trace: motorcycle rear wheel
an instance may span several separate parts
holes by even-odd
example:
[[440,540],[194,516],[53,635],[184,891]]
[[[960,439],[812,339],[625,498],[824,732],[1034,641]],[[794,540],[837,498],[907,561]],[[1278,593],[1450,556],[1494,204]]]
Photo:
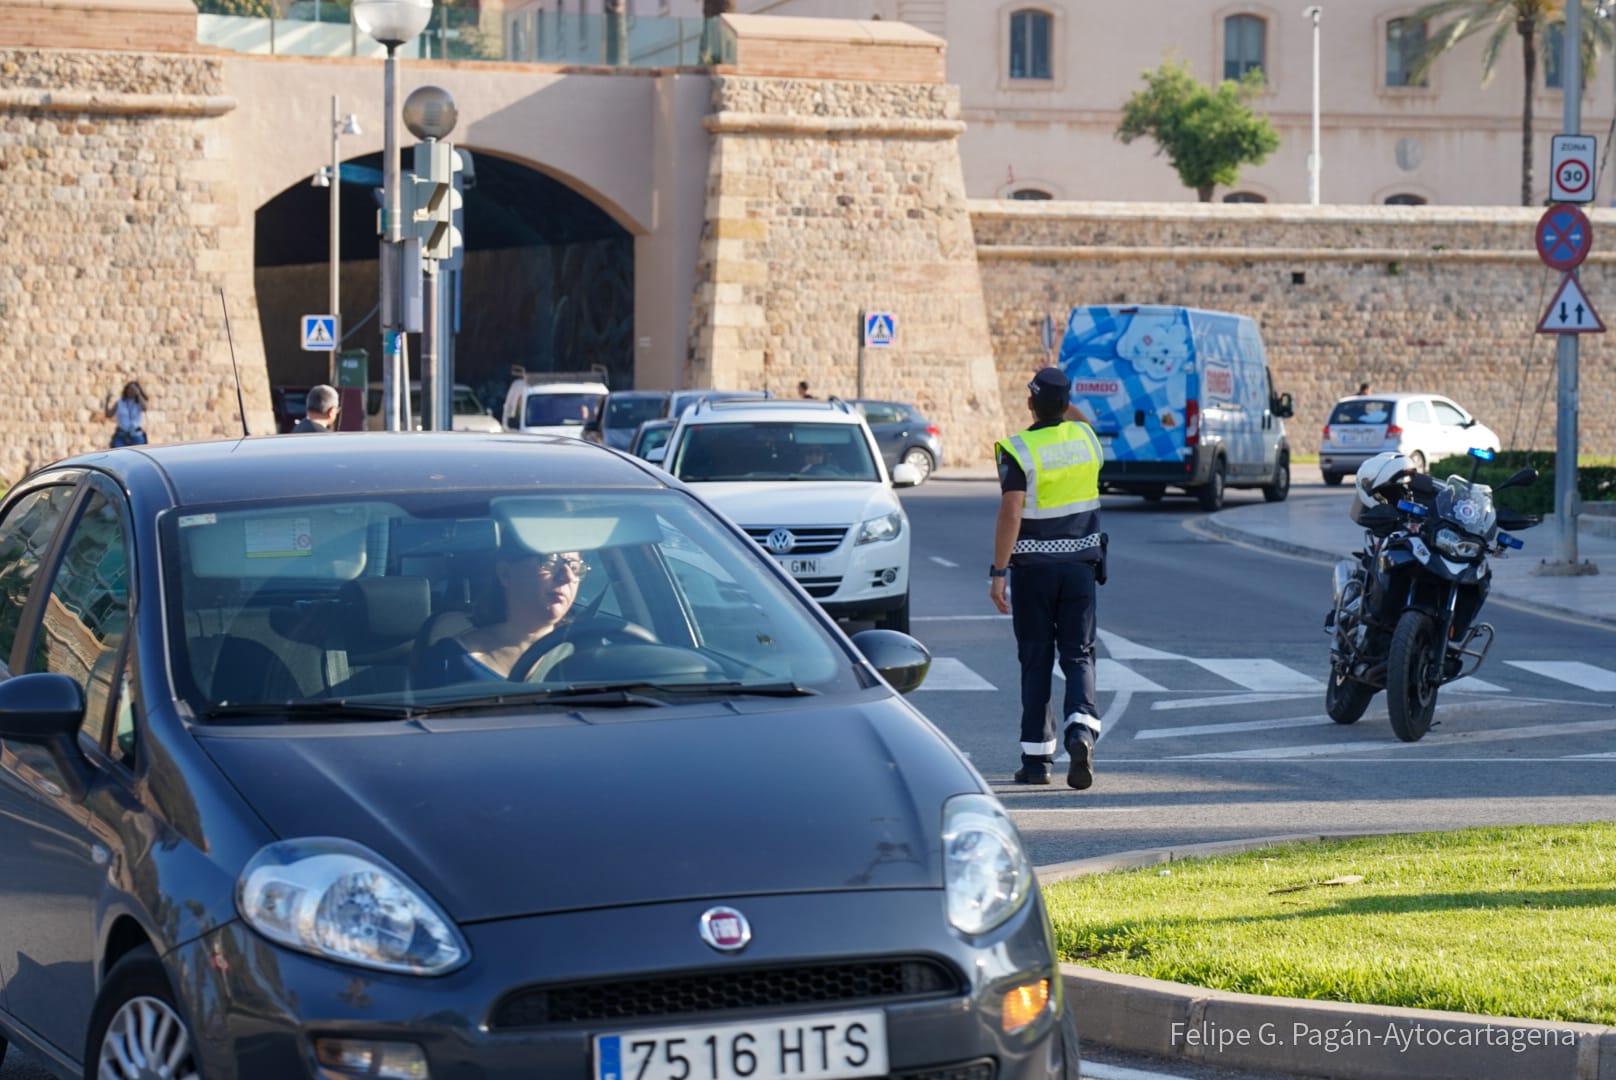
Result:
[[1389,719],[1394,733],[1404,742],[1417,742],[1430,728],[1440,683],[1432,678],[1442,649],[1437,637],[1435,621],[1426,613],[1409,609],[1400,616],[1392,640],[1388,662],[1387,682]]
[[1363,715],[1376,692],[1374,688],[1350,678],[1333,662],[1326,686],[1325,704],[1327,713],[1334,722],[1343,725],[1353,724]]

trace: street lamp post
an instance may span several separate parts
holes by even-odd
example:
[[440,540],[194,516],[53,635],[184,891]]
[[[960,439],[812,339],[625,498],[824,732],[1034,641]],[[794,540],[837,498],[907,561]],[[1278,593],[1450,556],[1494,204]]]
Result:
[[361,131],[357,116],[351,113],[344,117],[339,114],[339,98],[333,94],[331,101],[332,114],[331,125],[332,141],[331,164],[315,177],[314,186],[329,188],[329,312],[335,320],[335,335],[337,346],[333,348],[328,381],[333,387],[337,382],[336,360],[342,337],[342,324],[340,302],[340,169],[342,157],[340,140],[343,135],[360,135]]
[[1314,4],[1304,8],[1303,14],[1312,20],[1312,150],[1308,160],[1309,188],[1309,205],[1318,206],[1320,201],[1320,176],[1321,166],[1320,133],[1320,25],[1322,6]]
[[403,361],[402,288],[402,220],[397,133],[397,48],[417,36],[429,23],[432,13],[431,0],[355,0],[352,6],[353,21],[387,50],[384,68],[384,136],[383,169],[384,203],[380,257],[381,294],[380,299],[383,346],[383,398],[386,430],[401,430],[401,392],[407,385],[407,370]]

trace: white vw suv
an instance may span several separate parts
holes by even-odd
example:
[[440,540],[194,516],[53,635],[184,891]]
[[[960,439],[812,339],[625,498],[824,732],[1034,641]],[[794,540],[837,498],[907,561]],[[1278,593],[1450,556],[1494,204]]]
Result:
[[908,519],[892,487],[916,485],[921,479],[912,465],[899,464],[889,478],[877,444],[861,414],[834,397],[828,401],[782,399],[702,402],[683,413],[670,437],[663,467],[744,529],[833,617],[840,619],[873,619],[880,628],[909,631],[910,536]]

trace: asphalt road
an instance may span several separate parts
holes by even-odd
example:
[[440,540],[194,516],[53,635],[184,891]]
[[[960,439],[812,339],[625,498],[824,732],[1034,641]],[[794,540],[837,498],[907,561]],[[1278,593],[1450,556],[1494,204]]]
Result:
[[[1328,645],[1321,626],[1330,601],[1329,565],[1204,537],[1193,528],[1203,516],[1188,499],[1105,498],[1104,526],[1111,536],[1110,582],[1100,590],[1100,709],[1105,722],[1093,789],[1077,793],[1060,785],[1032,789],[1010,781],[1018,763],[1018,677],[1010,619],[997,616],[988,599],[986,575],[998,492],[992,482],[938,480],[903,494],[914,530],[913,631],[934,653],[933,673],[911,699],[967,753],[1009,806],[1040,865],[1136,849],[1312,831],[1428,829],[1490,824],[1607,820],[1616,815],[1615,693],[1568,681],[1598,684],[1601,659],[1616,655],[1616,632],[1495,605],[1485,611],[1499,637],[1478,679],[1442,690],[1437,727],[1418,744],[1400,744],[1391,732],[1381,695],[1355,726],[1335,725],[1322,711]],[[1292,498],[1340,498],[1340,490],[1302,484]],[[1231,492],[1230,506],[1261,502],[1260,493]]]

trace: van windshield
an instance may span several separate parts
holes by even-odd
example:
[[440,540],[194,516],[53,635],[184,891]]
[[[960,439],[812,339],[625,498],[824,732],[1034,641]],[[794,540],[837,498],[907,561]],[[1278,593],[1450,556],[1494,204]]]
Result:
[[582,425],[592,419],[599,405],[599,395],[587,393],[545,393],[528,395],[526,399],[524,426],[531,427]]

